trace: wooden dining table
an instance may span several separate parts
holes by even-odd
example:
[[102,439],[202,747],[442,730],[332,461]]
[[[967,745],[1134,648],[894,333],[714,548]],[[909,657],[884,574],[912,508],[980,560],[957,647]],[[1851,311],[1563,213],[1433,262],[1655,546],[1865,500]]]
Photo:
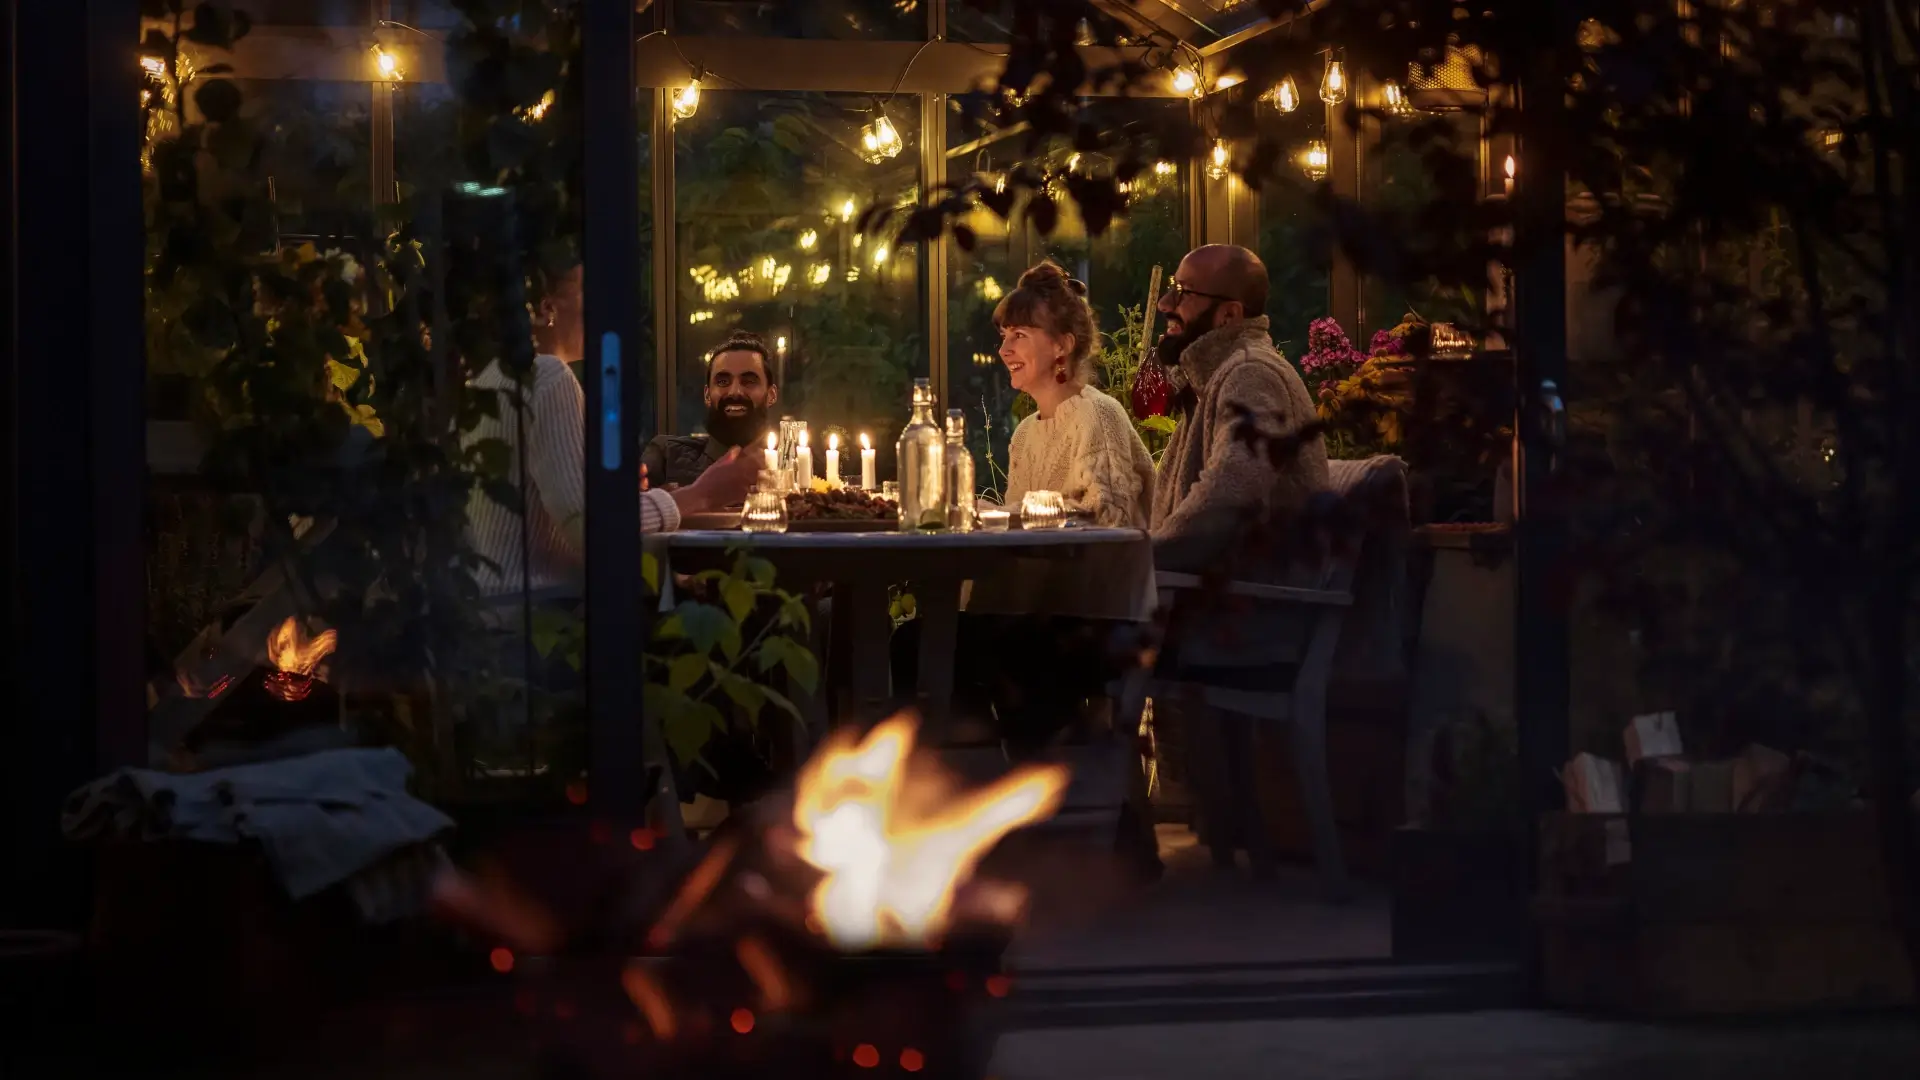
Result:
[[[850,662],[843,669],[846,684],[834,688],[863,716],[884,708],[892,699],[889,641],[893,628],[889,592],[895,584],[908,588],[916,601],[916,618],[920,620],[919,695],[924,724],[937,735],[949,719],[953,699],[958,620],[964,582],[989,575],[1014,560],[1075,560],[1092,553],[1148,543],[1141,530],[1072,526],[1051,529],[956,533],[792,531],[784,534],[692,529],[652,538],[665,549],[669,569],[680,574],[724,566],[736,551],[746,551],[772,562],[778,587],[789,592],[811,591],[822,585],[832,586],[834,638],[850,651]],[[825,700],[809,702],[810,726],[825,719]],[[816,633],[816,655],[826,642]]]

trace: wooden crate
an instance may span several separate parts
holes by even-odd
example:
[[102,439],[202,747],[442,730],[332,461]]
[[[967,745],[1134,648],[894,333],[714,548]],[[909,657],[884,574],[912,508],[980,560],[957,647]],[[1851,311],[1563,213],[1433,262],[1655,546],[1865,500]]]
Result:
[[1552,1004],[1652,1016],[1682,1016],[1882,1007],[1913,1001],[1912,977],[1891,912],[1871,818],[1865,813],[1832,814],[1615,816],[1556,813],[1541,820],[1541,883],[1534,909],[1541,929],[1545,994]]

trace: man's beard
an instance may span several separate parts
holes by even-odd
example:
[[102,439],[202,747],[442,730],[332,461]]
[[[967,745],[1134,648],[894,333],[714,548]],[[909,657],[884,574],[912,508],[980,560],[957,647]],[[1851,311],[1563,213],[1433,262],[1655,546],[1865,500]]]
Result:
[[1177,333],[1170,329],[1165,332],[1155,345],[1155,355],[1162,365],[1172,370],[1177,370],[1180,359],[1187,347],[1200,337],[1215,328],[1218,303],[1209,305],[1199,317],[1193,320],[1183,320],[1183,329]]
[[[705,426],[709,435],[724,446],[737,447],[757,445],[767,429],[767,410],[765,406],[756,405],[742,395],[718,399],[708,407]],[[739,415],[728,415],[725,410],[731,405],[744,406],[746,411]]]

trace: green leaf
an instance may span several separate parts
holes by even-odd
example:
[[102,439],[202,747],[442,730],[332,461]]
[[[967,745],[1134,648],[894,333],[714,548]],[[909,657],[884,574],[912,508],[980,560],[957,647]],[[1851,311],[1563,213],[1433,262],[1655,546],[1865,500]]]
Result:
[[669,716],[663,724],[663,732],[670,750],[683,765],[693,762],[724,723],[722,715],[714,706],[701,702],[691,702],[685,709]]
[[1138,422],[1139,426],[1149,431],[1167,435],[1173,434],[1177,429],[1177,422],[1172,417],[1164,415],[1157,415],[1148,417]]
[[737,645],[739,633],[737,622],[721,609],[701,602],[688,602],[679,605],[670,620],[678,623],[681,632],[692,647],[703,653],[709,652],[731,634]]
[[779,664],[793,682],[809,693],[817,692],[819,673],[818,661],[811,651],[801,643],[789,637],[773,636],[764,640],[758,648],[756,659],[760,670],[767,671]]
[[641,559],[641,572],[644,584],[651,594],[658,595],[660,588],[659,580],[660,574],[659,561],[655,555],[643,552]]
[[764,699],[796,721],[804,724],[804,718],[798,708],[792,701],[771,688],[761,687]]
[[202,84],[195,93],[195,103],[206,120],[218,124],[224,124],[238,116],[242,102],[242,96],[238,88],[231,80],[215,79]]
[[724,694],[744,711],[749,719],[756,722],[766,699],[766,689],[748,678],[717,665],[712,665],[711,672],[716,684]]
[[782,601],[778,623],[782,628],[798,630],[803,635],[811,633],[811,612],[805,600],[801,597],[788,595]]
[[689,653],[673,658],[668,664],[668,685],[670,689],[681,691],[689,690],[708,672],[709,662],[706,653]]
[[360,369],[339,362],[330,358],[326,363],[330,383],[336,389],[342,391],[350,389],[359,379],[362,373]]
[[757,594],[752,585],[745,581],[737,578],[729,578],[721,584],[720,589],[722,598],[728,611],[737,623],[743,621],[753,612]]
[[755,588],[767,589],[773,586],[775,579],[775,568],[772,562],[764,558],[755,556],[743,556],[737,569]]
[[541,608],[532,613],[532,633],[531,642],[536,653],[543,657],[551,657],[578,625],[578,618],[570,613]]

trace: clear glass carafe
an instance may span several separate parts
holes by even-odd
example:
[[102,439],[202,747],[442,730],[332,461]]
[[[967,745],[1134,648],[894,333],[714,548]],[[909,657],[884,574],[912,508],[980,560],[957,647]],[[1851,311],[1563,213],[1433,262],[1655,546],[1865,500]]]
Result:
[[896,461],[899,489],[899,525],[903,531],[944,529],[946,521],[944,434],[935,418],[933,393],[928,379],[915,379],[912,417],[897,441]]
[[975,464],[966,442],[964,413],[958,409],[949,409],[946,414],[945,481],[947,507],[946,526],[950,531],[972,532],[975,521]]

